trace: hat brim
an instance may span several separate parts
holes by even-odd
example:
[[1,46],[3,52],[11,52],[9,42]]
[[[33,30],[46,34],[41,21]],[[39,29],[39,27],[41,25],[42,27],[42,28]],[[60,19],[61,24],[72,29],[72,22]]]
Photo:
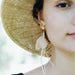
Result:
[[[32,11],[33,5],[35,1],[33,0],[3,0],[1,8],[1,16],[3,25],[5,30],[10,38],[17,44],[24,49],[34,54],[42,55],[41,54],[41,50],[38,50],[38,52],[35,48],[36,41],[42,34],[42,30],[40,28],[34,21],[31,12],[32,14]],[[48,55],[48,57],[50,56],[49,52],[51,52],[51,48],[50,50],[51,46],[52,48],[51,44],[49,44],[46,49],[47,49],[48,53],[47,51]]]

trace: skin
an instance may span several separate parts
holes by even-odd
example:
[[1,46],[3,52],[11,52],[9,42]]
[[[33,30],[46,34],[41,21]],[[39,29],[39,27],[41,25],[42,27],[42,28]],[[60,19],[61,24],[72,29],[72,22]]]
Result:
[[[49,63],[45,65],[47,69],[47,75],[51,74],[54,75],[75,75],[75,38],[72,37],[67,35],[67,33],[71,33],[75,32],[75,0],[65,0],[67,1],[63,0],[59,0],[61,1],[55,0],[44,0],[44,3],[43,10],[38,13],[39,20],[38,20],[40,24],[43,22],[46,24],[45,28],[47,32],[47,35],[49,39],[55,47],[55,55],[53,59],[52,58],[52,63],[53,61],[54,65],[53,67],[49,67],[50,63]],[[61,3],[65,2],[68,6],[62,7],[60,4],[60,7],[58,6],[59,7],[55,6],[59,4],[59,2]],[[41,28],[42,30],[42,27]]]
[[[47,64],[45,64],[46,71],[46,75],[75,75],[75,38],[72,37],[67,35],[67,33],[71,33],[75,32],[75,0],[65,0],[67,1],[63,0],[44,0],[43,11],[42,9],[39,13],[38,11],[38,15],[39,19],[38,20],[40,24],[42,23],[46,24],[45,25],[45,27],[47,34],[48,37],[51,42],[55,47],[55,53],[53,57],[51,59]],[[41,67],[38,68],[30,72],[25,74],[26,75],[42,75],[42,72]],[[63,7],[61,5],[57,7],[56,5],[57,5],[60,3],[58,2],[63,3],[65,2],[67,6]],[[53,61],[51,62],[55,65],[53,67],[50,61]],[[40,28],[42,29],[44,28],[40,25]]]

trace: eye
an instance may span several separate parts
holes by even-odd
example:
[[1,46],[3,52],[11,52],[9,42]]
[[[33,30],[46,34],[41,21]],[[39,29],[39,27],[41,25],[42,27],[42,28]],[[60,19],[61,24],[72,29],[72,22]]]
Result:
[[60,3],[57,5],[55,6],[58,7],[65,8],[70,6],[71,5],[65,2],[61,3]]

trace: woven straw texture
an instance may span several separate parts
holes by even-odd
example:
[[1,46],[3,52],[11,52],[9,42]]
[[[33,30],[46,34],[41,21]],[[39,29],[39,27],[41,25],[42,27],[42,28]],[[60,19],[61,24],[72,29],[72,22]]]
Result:
[[[3,0],[1,9],[1,13],[2,21],[4,28],[8,35],[13,41],[24,49],[34,54],[41,55],[41,50],[37,51],[35,48],[36,40],[42,35],[42,31],[38,25],[34,22],[31,11],[32,11],[33,5],[35,2],[34,0]],[[49,43],[45,51],[47,52],[42,56],[49,57],[50,57],[53,50],[52,44]]]

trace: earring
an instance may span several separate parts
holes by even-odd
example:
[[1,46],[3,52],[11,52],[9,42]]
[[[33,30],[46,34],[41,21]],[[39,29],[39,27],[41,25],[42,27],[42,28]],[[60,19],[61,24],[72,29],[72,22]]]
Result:
[[41,66],[43,73],[43,75],[46,75],[46,69],[44,65],[43,64],[43,57],[42,56],[45,55],[45,48],[46,48],[48,43],[47,42],[45,39],[45,31],[43,31],[42,36],[39,37],[37,41],[35,46],[36,48],[36,50],[41,50],[41,63],[42,65]]
[[36,50],[40,50],[43,49],[41,50],[45,49],[48,43],[47,42],[45,39],[45,31],[43,31],[42,36],[40,36],[36,42],[35,46]]
[[45,27],[46,24],[42,21],[41,22],[40,27],[44,32],[46,30]]

